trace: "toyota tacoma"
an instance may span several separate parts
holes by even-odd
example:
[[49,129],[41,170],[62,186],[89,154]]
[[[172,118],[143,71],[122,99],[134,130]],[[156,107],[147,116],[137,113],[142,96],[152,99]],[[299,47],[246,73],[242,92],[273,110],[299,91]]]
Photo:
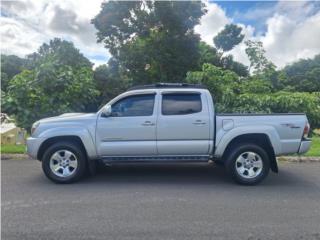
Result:
[[43,170],[46,176],[53,181],[59,183],[69,183],[79,180],[87,172],[95,173],[98,160],[106,165],[145,162],[150,163],[166,162],[171,163],[180,163],[213,162],[224,165],[231,177],[240,184],[251,185],[261,182],[268,174],[270,169],[274,172],[278,172],[276,156],[290,154],[307,152],[311,144],[308,134],[310,128],[306,115],[301,113],[277,114],[217,114],[211,94],[204,86],[189,84],[155,84],[132,88],[113,99],[96,113],[71,113],[40,120],[33,124],[31,134],[27,141],[27,151],[30,156],[41,161]]

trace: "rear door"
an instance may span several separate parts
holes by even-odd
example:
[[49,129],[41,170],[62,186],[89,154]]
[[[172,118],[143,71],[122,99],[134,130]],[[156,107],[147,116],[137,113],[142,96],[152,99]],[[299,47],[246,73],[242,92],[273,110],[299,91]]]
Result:
[[209,151],[209,116],[208,107],[205,95],[204,95],[199,92],[180,92],[162,92],[157,124],[157,147],[159,155],[207,155]]

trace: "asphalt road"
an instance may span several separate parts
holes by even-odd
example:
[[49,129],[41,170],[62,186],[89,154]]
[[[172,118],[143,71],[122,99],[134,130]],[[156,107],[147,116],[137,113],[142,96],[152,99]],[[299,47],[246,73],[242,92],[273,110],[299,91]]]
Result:
[[198,165],[132,166],[120,166],[108,168],[96,176],[71,185],[57,185],[46,179],[41,170],[40,162],[32,160],[3,160],[1,172],[2,188],[2,200],[1,204],[2,216],[2,239],[140,239],[251,239],[320,239],[320,163],[280,163],[280,174],[271,174],[261,185],[250,187],[235,185],[226,175],[222,167]]

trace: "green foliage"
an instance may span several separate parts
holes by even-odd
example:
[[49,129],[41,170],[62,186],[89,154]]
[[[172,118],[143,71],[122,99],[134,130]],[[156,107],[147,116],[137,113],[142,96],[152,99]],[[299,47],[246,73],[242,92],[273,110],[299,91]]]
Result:
[[239,84],[239,87],[240,93],[256,93],[254,94],[263,93],[271,93],[272,91],[272,86],[270,82],[265,80],[265,79],[258,78],[257,76],[252,76],[248,78],[242,80],[241,84]]
[[203,64],[208,63],[209,63],[216,66],[220,66],[221,64],[220,59],[222,54],[218,53],[217,49],[201,41],[199,44],[199,62],[198,64],[200,69],[202,68]]
[[235,47],[237,45],[242,42],[243,38],[244,38],[244,34],[241,34],[242,28],[237,26],[238,25],[231,24],[227,24],[222,31],[219,32],[217,36],[215,36],[213,40],[216,47],[224,52],[229,51]]
[[100,89],[100,95],[98,99],[99,104],[104,104],[126,90],[127,89],[129,85],[129,81],[123,78],[119,73],[118,65],[115,63],[113,64],[112,58],[111,61],[109,61],[108,65],[102,65],[96,68],[94,72],[94,81],[98,89]]
[[203,42],[200,42],[199,47],[199,53],[200,57],[199,59],[198,68],[201,69],[204,63],[209,63],[218,67],[221,67],[225,69],[233,71],[240,76],[245,77],[249,75],[247,66],[233,60],[233,56],[232,55],[222,56],[222,54],[217,51],[217,49]]
[[24,65],[26,64],[26,60],[17,56],[13,55],[5,55],[1,54],[1,89],[5,91],[6,91],[9,80],[13,78],[12,77],[19,73],[24,69]]
[[218,111],[227,111],[228,107],[235,95],[238,89],[239,79],[238,75],[231,71],[222,69],[222,68],[214,66],[210,64],[204,64],[202,70],[203,71],[188,72],[186,80],[187,82],[192,83],[202,84],[208,87],[209,90],[212,94],[216,104]]
[[123,2],[110,1],[102,4],[102,8],[100,12],[92,21],[98,31],[97,36],[99,42],[103,42],[113,56],[123,68],[127,70],[127,76],[133,80],[132,84],[141,84],[157,82],[161,81],[166,82],[182,82],[187,71],[197,69],[199,56],[198,51],[199,36],[194,33],[193,29],[195,25],[199,23],[201,16],[205,13],[204,4],[200,2],[162,1],[157,1],[153,2],[149,1]]
[[[46,117],[57,115],[62,113],[87,111],[91,104],[95,102],[95,97],[99,94],[93,81],[93,73],[91,67],[85,66],[79,66],[79,63],[71,63],[67,66],[65,59],[59,59],[64,56],[54,51],[45,52],[35,63],[35,68],[31,70],[25,70],[10,80],[7,92],[2,102],[3,111],[15,116],[18,126],[29,129],[34,121]],[[80,59],[76,58],[73,60],[77,61]]]
[[210,64],[204,64],[202,70],[203,71],[188,72],[186,80],[191,83],[201,83],[208,87],[209,90],[213,96],[218,112],[227,112],[231,113],[235,112],[242,113],[294,113],[301,112],[306,113],[310,122],[312,127],[316,128],[320,126],[320,93],[288,92],[273,92],[273,87],[271,82],[264,79],[258,75],[250,77],[246,79],[242,79],[236,74],[234,72],[217,67]]
[[234,60],[232,55],[228,55],[226,56],[222,56],[220,60],[221,64],[221,66],[225,69],[235,72],[238,75],[242,77],[247,77],[249,74],[248,67],[241,63]]
[[97,30],[97,42],[102,42],[112,55],[107,65],[100,66],[92,72],[92,63],[74,47],[73,43],[56,38],[42,45],[37,52],[29,55],[24,59],[14,56],[1,55],[2,110],[15,117],[19,126],[30,128],[32,122],[41,118],[74,111],[95,111],[98,105],[106,102],[125,90],[130,85],[145,84],[159,82],[180,82],[201,83],[207,86],[213,95],[218,112],[276,112],[306,112],[313,128],[320,126],[320,76],[320,54],[313,59],[301,60],[278,71],[273,63],[266,58],[262,43],[250,40],[245,42],[247,55],[250,61],[250,68],[234,60],[232,55],[224,54],[242,41],[244,37],[241,27],[231,24],[227,26],[213,39],[217,49],[200,41],[200,36],[194,33],[194,28],[206,12],[204,3],[195,1],[112,1],[104,2],[100,12],[92,21]]
[[297,61],[297,62],[287,66],[283,70],[283,75],[286,76],[279,80],[285,90],[292,91],[302,91],[311,92],[320,91],[320,54],[311,59],[304,59]]
[[34,53],[27,56],[28,62],[28,68],[31,69],[45,63],[50,62],[56,62],[57,64],[70,66],[76,68],[87,67],[91,68],[92,64],[89,60],[80,53],[79,49],[75,48],[73,43],[57,38],[52,39],[54,40],[50,40],[49,44],[45,43],[41,45],[38,51]]
[[262,94],[248,93],[242,94],[236,97],[228,110],[229,112],[250,113],[306,113],[312,128],[316,128],[320,127],[320,93],[311,93],[297,92],[293,93],[287,92],[278,92],[271,94]]
[[250,61],[250,69],[253,68],[254,70],[253,74],[262,74],[269,70],[274,71],[276,66],[265,57],[265,50],[264,50],[262,42],[249,40],[245,42],[245,43],[247,47],[245,51]]

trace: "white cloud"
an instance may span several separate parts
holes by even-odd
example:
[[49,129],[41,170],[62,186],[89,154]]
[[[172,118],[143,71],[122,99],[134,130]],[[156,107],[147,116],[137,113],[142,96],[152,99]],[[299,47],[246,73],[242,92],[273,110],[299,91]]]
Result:
[[267,57],[277,65],[277,66],[282,67],[287,64],[302,58],[309,58],[320,53],[320,13],[315,14],[315,15],[308,17],[301,21],[298,21],[294,18],[290,18],[286,16],[276,14],[271,18],[268,19],[267,24],[267,30],[266,35],[260,38],[264,45]]
[[255,30],[254,27],[253,27],[249,25],[238,24],[241,28],[242,26],[242,34],[246,35],[245,36],[242,42],[229,52],[230,55],[231,53],[234,57],[234,60],[238,61],[248,66],[249,66],[250,63],[248,58],[245,52],[246,46],[244,42],[250,39],[255,39],[254,34]]
[[[75,42],[75,46],[93,62],[97,65],[105,62],[100,56],[109,57],[109,54],[102,44],[96,44],[96,31],[90,20],[99,13],[102,0],[70,0],[66,1],[60,0],[53,1],[45,0],[24,0],[22,1],[2,1],[1,26],[0,32],[1,36],[1,52],[7,54],[15,54],[21,56],[34,52],[43,42],[47,42],[54,37],[58,37]],[[206,2],[208,13],[201,20],[201,25],[196,26],[195,31],[200,34],[202,39],[209,44],[213,46],[213,38],[227,23],[235,23],[242,26],[247,39],[261,40],[265,46],[267,57],[279,67],[302,58],[312,57],[320,52],[320,21],[319,2],[300,1],[296,2],[281,1],[274,6],[267,9],[252,9],[246,13],[245,19],[255,21],[262,21],[262,24],[266,24],[266,32],[256,34],[253,25],[245,25],[227,16],[225,11],[218,4]],[[245,53],[245,45],[242,43],[229,53],[234,54],[235,59],[245,64],[250,63]],[[237,16],[242,13],[236,12]]]
[[218,32],[222,30],[225,25],[231,22],[231,20],[227,17],[225,13],[217,4],[205,2],[207,6],[207,14],[202,17],[201,19],[201,23],[195,27],[195,32],[199,33],[200,34],[203,41],[210,45],[213,45],[213,38]]
[[1,27],[0,31],[1,37],[1,52],[5,54],[15,54],[22,57],[30,53],[35,50],[46,40],[45,36],[38,33],[28,26],[17,20],[10,18],[1,17]]
[[[59,0],[55,1],[37,0],[25,0],[23,1],[3,1],[1,8],[2,13],[1,20],[1,52],[7,54],[15,54],[19,56],[24,56],[37,50],[43,42],[47,42],[54,37],[58,37],[73,42],[77,48],[95,64],[106,63],[101,60],[101,56],[110,57],[108,51],[100,44],[96,43],[96,31],[94,27],[90,22],[93,17],[99,13],[102,0],[91,0],[90,2],[83,0],[71,0],[65,1]],[[98,61],[94,56],[100,56]]]
[[[210,3],[206,2],[208,13],[201,18],[201,24],[195,27],[195,32],[199,33],[203,41],[212,46],[214,46],[213,39],[224,27],[225,25],[233,22],[233,20],[227,17],[225,11],[221,7],[214,3]],[[242,24],[237,24],[243,28],[242,33],[246,34],[243,42],[237,46],[231,51],[227,54],[232,54],[235,60],[239,61],[247,65],[250,63],[245,53],[245,48],[244,41],[249,38],[252,38],[255,29],[251,26],[246,26]]]
[[[240,25],[243,29],[243,33],[245,33],[245,40],[231,51],[229,53],[233,55],[236,60],[248,65],[249,61],[245,53],[245,48],[244,41],[250,39],[262,41],[266,50],[266,56],[280,68],[287,64],[296,61],[301,58],[309,58],[320,53],[320,19],[319,2],[299,1],[281,1],[274,6],[263,9],[254,9],[247,12],[243,18],[258,21],[265,17],[267,29],[265,33],[256,35],[254,27],[250,25],[245,25],[235,21],[231,18],[227,16],[225,12],[221,7],[214,3],[209,4],[207,15],[203,16],[201,20],[201,25],[196,27],[195,31],[200,34],[202,39],[208,44],[213,45],[213,37],[222,29],[225,24],[232,23]],[[234,14],[240,14],[238,11]]]

